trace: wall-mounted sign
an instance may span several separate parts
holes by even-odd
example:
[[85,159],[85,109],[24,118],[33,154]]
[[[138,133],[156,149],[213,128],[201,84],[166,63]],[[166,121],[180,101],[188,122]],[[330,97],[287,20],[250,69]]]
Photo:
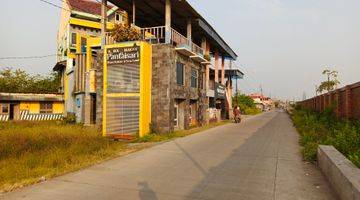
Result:
[[225,99],[226,97],[226,88],[225,86],[218,83],[215,83],[215,99]]
[[107,59],[108,65],[121,64],[139,64],[140,60],[140,47],[138,46],[132,46],[130,47],[126,47],[108,48],[107,51]]

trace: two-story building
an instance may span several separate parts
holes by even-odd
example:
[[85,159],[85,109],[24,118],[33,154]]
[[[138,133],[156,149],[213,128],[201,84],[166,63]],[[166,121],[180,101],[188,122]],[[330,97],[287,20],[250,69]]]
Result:
[[[78,119],[86,124],[93,122],[102,127],[104,135],[118,137],[129,137],[147,134],[151,129],[160,133],[166,133],[181,129],[187,129],[193,126],[203,125],[215,120],[229,118],[231,113],[232,79],[243,75],[239,70],[231,71],[225,70],[226,63],[237,59],[237,55],[206,20],[186,1],[170,0],[155,0],[147,1],[125,0],[102,0],[102,4],[91,2],[98,5],[97,16],[95,22],[96,26],[89,27],[89,23],[79,23],[79,20],[89,20],[88,15],[79,15],[80,11],[73,8],[80,7],[83,11],[85,6],[70,6],[75,12],[69,15],[62,14],[62,18],[69,18],[66,27],[76,27],[82,30],[83,36],[76,34],[75,49],[72,50],[72,39],[58,39],[59,52],[68,52],[62,54],[66,60],[60,59],[54,70],[63,70],[63,85],[66,108],[69,113],[75,113]],[[140,38],[136,41],[116,41],[109,32],[113,25],[108,21],[113,10],[121,14],[124,23],[135,28],[139,32]],[[64,38],[72,38],[72,31],[67,31]],[[84,32],[83,28],[98,32]],[[81,38],[87,38],[87,43]],[[61,46],[64,40],[65,48]]]
[[[62,79],[61,83],[60,92],[64,94],[65,106],[66,114],[75,114],[78,122],[85,122],[84,112],[90,111],[92,117],[85,123],[95,123],[96,113],[95,106],[96,102],[96,98],[94,86],[95,71],[92,67],[96,59],[96,50],[100,48],[101,42],[100,36],[101,34],[101,5],[99,2],[90,0],[63,0],[62,9],[57,38],[57,63],[54,68],[55,71],[59,71],[62,75]],[[107,10],[106,15],[107,21],[106,25],[108,29],[112,29],[115,23],[127,23],[128,18],[127,13],[114,6],[107,6]],[[89,89],[87,97],[85,94],[85,89]]]

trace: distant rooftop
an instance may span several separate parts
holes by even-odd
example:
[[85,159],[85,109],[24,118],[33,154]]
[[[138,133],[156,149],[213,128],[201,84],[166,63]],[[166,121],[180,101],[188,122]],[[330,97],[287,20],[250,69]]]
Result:
[[57,102],[60,101],[64,101],[63,96],[64,95],[58,94],[43,94],[25,93],[0,93],[0,100],[3,101],[53,101]]
[[[101,15],[101,5],[99,0],[99,2],[92,0],[66,0],[71,10],[80,11],[78,12],[83,12],[95,15]],[[109,9],[113,8],[111,7],[113,6],[108,6]]]

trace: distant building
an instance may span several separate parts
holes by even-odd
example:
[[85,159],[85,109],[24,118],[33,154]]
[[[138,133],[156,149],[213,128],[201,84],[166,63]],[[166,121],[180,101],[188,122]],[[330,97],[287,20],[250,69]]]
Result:
[[255,104],[257,108],[264,111],[267,110],[272,109],[276,106],[275,105],[272,99],[269,97],[263,96],[265,95],[254,93],[256,94],[250,94],[249,97],[253,99]]
[[64,104],[63,95],[51,94],[31,94],[9,93],[0,93],[0,121],[23,120],[36,121],[53,120],[57,120],[63,118],[64,108]]

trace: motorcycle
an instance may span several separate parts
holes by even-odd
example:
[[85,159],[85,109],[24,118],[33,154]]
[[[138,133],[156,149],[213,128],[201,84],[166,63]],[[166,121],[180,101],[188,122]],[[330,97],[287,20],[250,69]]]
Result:
[[241,116],[239,115],[234,117],[235,123],[241,123]]

